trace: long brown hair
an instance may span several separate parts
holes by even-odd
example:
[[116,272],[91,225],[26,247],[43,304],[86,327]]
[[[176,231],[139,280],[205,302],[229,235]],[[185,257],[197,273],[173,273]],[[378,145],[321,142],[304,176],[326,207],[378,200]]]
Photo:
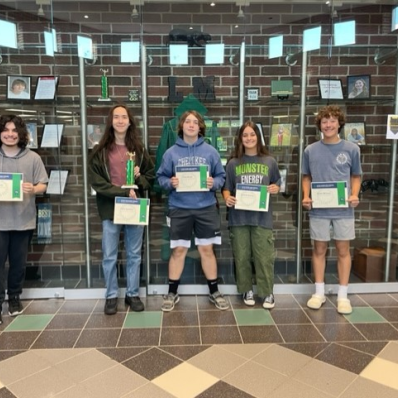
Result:
[[110,110],[107,117],[105,129],[104,133],[98,145],[97,144],[94,148],[93,154],[104,149],[108,152],[115,144],[115,135],[113,125],[113,116],[114,110],[118,108],[122,108],[126,110],[129,120],[129,125],[126,132],[125,139],[125,144],[129,152],[135,152],[136,158],[138,163],[142,159],[143,149],[143,145],[141,140],[139,136],[139,131],[134,117],[131,111],[126,105],[122,104],[115,104]]
[[262,144],[262,140],[261,133],[258,127],[254,122],[250,121],[246,121],[238,130],[235,140],[235,148],[231,154],[230,159],[235,158],[241,159],[245,153],[245,149],[242,141],[242,137],[244,130],[248,127],[252,128],[256,135],[257,139],[257,156],[265,156],[269,155],[269,153],[265,146]]
[[[0,132],[3,132],[7,123],[14,123],[16,130],[18,134],[19,142],[18,140],[17,146],[20,148],[26,148],[29,142],[29,133],[25,122],[21,117],[14,115],[3,115],[0,119]],[[0,147],[2,145],[1,141],[0,143]]]

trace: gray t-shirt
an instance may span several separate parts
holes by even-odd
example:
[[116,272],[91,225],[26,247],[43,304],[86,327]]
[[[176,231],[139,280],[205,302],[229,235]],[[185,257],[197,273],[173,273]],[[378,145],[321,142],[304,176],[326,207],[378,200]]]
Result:
[[[275,184],[280,185],[280,173],[275,159],[270,156],[249,156],[245,155],[240,159],[234,158],[229,161],[226,168],[226,179],[224,189],[229,190],[234,197],[235,195],[236,184],[242,183],[247,184],[266,185]],[[229,226],[261,226],[268,229],[272,229],[273,225],[272,214],[272,197],[270,197],[268,211],[264,212],[237,210],[233,207],[228,209],[228,220]]]
[[[343,181],[347,182],[347,187],[348,197],[351,193],[351,175],[361,176],[362,172],[360,158],[360,150],[358,145],[341,139],[337,144],[327,144],[322,141],[315,142],[307,147],[304,152],[302,167],[302,174],[311,176],[312,182],[332,182]],[[347,208],[315,209],[311,209],[309,213],[310,217],[337,219],[344,218],[354,218],[354,209],[350,207]]]
[[[0,231],[21,230],[36,229],[36,212],[35,195],[23,194],[23,201],[4,202],[0,202]],[[0,147],[0,172],[11,173],[23,173],[23,182],[29,182],[35,185],[39,183],[48,183],[48,176],[43,163],[39,155],[27,148],[14,157],[7,157]]]

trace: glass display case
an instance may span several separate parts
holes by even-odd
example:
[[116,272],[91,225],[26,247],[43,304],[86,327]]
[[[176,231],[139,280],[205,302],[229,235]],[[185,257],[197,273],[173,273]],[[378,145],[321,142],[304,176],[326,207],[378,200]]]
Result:
[[[347,140],[352,128],[358,128],[365,138],[360,144],[363,179],[359,205],[355,213],[356,238],[351,244],[353,266],[350,282],[362,289],[386,289],[378,281],[397,291],[396,235],[397,223],[395,198],[396,140],[386,138],[387,117],[396,114],[396,37],[386,27],[385,15],[391,13],[391,5],[351,3],[338,8],[339,17],[325,4],[268,4],[256,1],[245,7],[245,17],[237,19],[238,7],[233,3],[220,3],[216,13],[207,3],[195,2],[187,9],[179,2],[139,2],[137,19],[128,3],[98,2],[94,10],[93,3],[53,1],[43,6],[44,15],[38,15],[38,5],[32,1],[24,2],[23,11],[18,2],[0,2],[0,20],[16,22],[18,48],[1,47],[0,112],[20,114],[32,127],[36,137],[31,150],[38,151],[54,181],[61,171],[67,175],[65,187],[37,197],[39,222],[51,222],[51,235],[35,233],[28,259],[27,287],[45,289],[102,289],[101,248],[101,225],[87,172],[87,162],[93,147],[101,136],[110,107],[119,102],[128,103],[138,121],[144,141],[158,168],[164,151],[174,143],[178,117],[184,109],[197,109],[205,116],[207,130],[206,139],[219,153],[224,165],[228,162],[238,127],[249,118],[262,129],[265,145],[278,164],[283,180],[282,192],[274,198],[275,270],[276,289],[285,292],[300,289],[313,282],[308,216],[301,206],[301,156],[306,146],[321,138],[313,120],[319,108],[330,103],[339,105],[347,115],[347,128],[340,138]],[[150,222],[142,252],[141,285],[149,295],[166,292],[168,262],[170,254],[168,231],[165,216],[167,212],[167,194],[155,185],[149,196],[151,201]],[[222,245],[215,248],[221,282],[225,293],[236,293],[234,265],[226,218],[227,212],[221,194],[217,193],[222,222]],[[193,246],[188,253],[182,280],[182,292],[199,293],[208,292],[197,252]],[[332,22],[353,19],[357,22],[356,43],[342,46],[332,45]],[[308,26],[322,25],[321,49],[302,52],[302,32]],[[58,80],[54,99],[35,99],[38,77],[56,76]],[[18,77],[29,79],[30,99],[11,98],[7,93],[11,80]],[[340,81],[343,99],[324,99],[320,93],[319,79]],[[48,125],[63,126],[58,147],[43,147],[43,130]],[[121,44],[125,42],[139,42],[138,61],[122,62]],[[331,244],[328,255],[326,284],[337,284],[336,252]],[[273,58],[269,56],[269,38],[284,34],[283,55]],[[78,36],[92,38],[93,59],[78,56]],[[224,43],[222,61],[213,64],[205,47],[209,44]],[[364,79],[368,87],[367,97],[350,98],[350,92],[358,79]],[[52,55],[46,55],[45,32],[53,32],[59,50]],[[185,59],[172,61],[170,44],[180,45]],[[119,276],[124,287],[124,249],[120,243]],[[275,81],[289,86],[288,94],[274,94]],[[101,84],[106,73],[108,94],[104,97]]]

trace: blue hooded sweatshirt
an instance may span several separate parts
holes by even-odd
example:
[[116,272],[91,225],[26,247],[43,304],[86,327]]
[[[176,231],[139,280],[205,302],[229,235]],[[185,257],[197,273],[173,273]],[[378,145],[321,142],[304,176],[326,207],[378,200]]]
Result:
[[[203,137],[199,137],[197,141],[191,145],[187,144],[180,136],[174,145],[165,152],[160,166],[157,172],[157,177],[159,184],[164,190],[169,191],[169,208],[198,209],[208,207],[216,203],[215,191],[223,187],[225,179],[225,172],[219,155],[216,149],[204,141]],[[170,180],[175,174],[175,166],[183,166],[202,165],[204,164],[208,165],[209,171],[209,176],[213,177],[214,181],[213,187],[210,191],[188,192],[177,192],[172,186]]]

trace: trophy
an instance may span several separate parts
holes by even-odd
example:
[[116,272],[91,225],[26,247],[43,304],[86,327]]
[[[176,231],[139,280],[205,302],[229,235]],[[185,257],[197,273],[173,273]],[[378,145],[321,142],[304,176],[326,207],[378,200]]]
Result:
[[135,152],[127,152],[126,154],[129,158],[126,163],[126,184],[121,187],[124,188],[138,189],[138,187],[135,183],[134,173],[135,161]]
[[104,74],[101,77],[101,98],[98,99],[98,101],[110,101],[108,89],[108,78],[106,75],[106,74],[108,71],[108,69],[102,69],[101,67],[100,71]]

